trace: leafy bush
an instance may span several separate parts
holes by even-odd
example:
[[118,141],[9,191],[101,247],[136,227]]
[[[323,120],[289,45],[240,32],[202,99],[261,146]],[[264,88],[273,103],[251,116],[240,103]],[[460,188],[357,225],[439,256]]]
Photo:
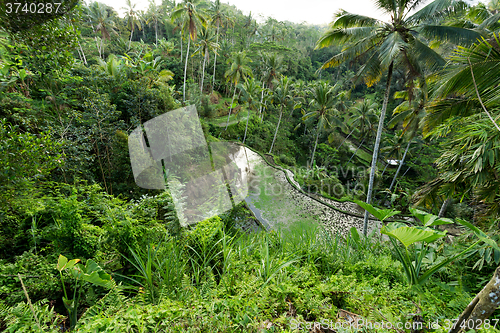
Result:
[[16,256],[12,262],[2,259],[0,262],[0,297],[7,305],[12,306],[17,303],[27,301],[22,289],[17,274],[21,275],[29,295],[33,302],[44,299],[53,300],[59,298],[61,288],[55,268],[54,263],[56,257],[52,254],[45,255],[35,254],[26,250],[23,254]]

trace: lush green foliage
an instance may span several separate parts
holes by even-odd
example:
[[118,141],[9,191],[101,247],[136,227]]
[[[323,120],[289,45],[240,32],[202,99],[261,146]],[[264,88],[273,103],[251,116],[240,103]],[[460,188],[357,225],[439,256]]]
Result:
[[[10,332],[61,331],[178,332],[294,331],[293,324],[341,318],[346,310],[372,322],[436,322],[459,315],[500,262],[498,219],[500,197],[499,168],[499,12],[498,1],[470,7],[462,2],[436,0],[413,12],[419,1],[375,1],[379,7],[393,15],[388,23],[341,11],[329,27],[281,22],[270,17],[262,23],[227,4],[202,0],[166,1],[139,12],[130,0],[123,19],[111,7],[95,2],[73,8],[73,0],[64,5],[64,15],[13,17],[0,23],[0,309],[0,330]],[[339,205],[355,210],[361,206],[386,224],[374,234],[364,237],[336,210],[331,216],[331,224],[342,224],[343,235],[317,225],[317,215],[301,216],[302,221],[281,230],[262,230],[244,201],[224,214],[181,228],[171,191],[147,190],[136,187],[129,159],[128,133],[149,120],[190,103],[196,106],[207,142],[239,141],[265,155],[268,162],[291,170],[304,191],[339,201]],[[263,194],[254,207],[271,207],[276,215],[286,215],[273,196]],[[373,206],[365,204],[367,188],[374,185]],[[186,180],[196,176],[189,168],[181,171]],[[382,154],[371,163],[379,141]],[[238,228],[247,224],[255,226],[249,233]],[[367,85],[357,84],[362,77]]]

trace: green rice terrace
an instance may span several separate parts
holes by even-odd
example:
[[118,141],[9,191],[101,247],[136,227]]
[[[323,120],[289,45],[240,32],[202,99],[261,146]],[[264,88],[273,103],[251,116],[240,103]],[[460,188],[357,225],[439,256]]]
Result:
[[[0,1],[0,332],[23,332],[280,332],[339,333],[350,332],[445,333],[500,332],[500,25],[500,1],[465,2],[454,0],[427,0],[287,3],[276,1],[265,4],[197,0],[136,2],[132,0],[15,2]],[[373,18],[349,9],[373,11]]]

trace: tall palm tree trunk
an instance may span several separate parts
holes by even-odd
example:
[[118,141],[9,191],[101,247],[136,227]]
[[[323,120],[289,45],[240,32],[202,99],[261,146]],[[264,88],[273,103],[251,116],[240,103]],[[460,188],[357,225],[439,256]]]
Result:
[[[377,164],[378,155],[383,127],[385,117],[389,98],[390,94],[390,85],[392,77],[393,67],[393,62],[390,63],[388,70],[386,88],[384,99],[379,121],[375,143],[373,151],[369,182],[369,187],[368,187],[366,203],[370,204],[371,202],[375,175],[375,171]],[[369,212],[365,210],[363,228],[363,233],[366,238],[368,231],[368,222]]]
[[181,60],[183,57],[183,48],[182,35],[182,31],[181,29],[180,39],[181,55]]
[[81,45],[78,39],[78,44],[80,48],[83,58],[85,66],[86,64],[87,66],[87,62],[86,57],[83,50]]
[[183,93],[183,103],[185,103],[185,94],[186,82],[187,68],[189,52],[190,44],[190,38],[188,35],[188,42],[186,56],[185,64],[184,75]]
[[99,43],[97,39],[97,37],[94,38],[95,40],[98,51],[100,59],[101,57],[101,49]]
[[263,79],[263,81],[261,94],[261,98],[259,108],[259,116],[261,115],[262,111],[262,105],[264,93],[265,83]]
[[[75,36],[78,38],[76,38],[80,51],[79,53],[81,53],[83,59],[82,59],[85,65],[87,65],[86,57],[83,50],[80,42],[78,36]],[[72,27],[74,28],[74,26],[72,23]]]
[[129,41],[129,50],[131,47],[131,43],[133,35],[134,29],[132,28]]
[[401,169],[403,164],[409,148],[412,141],[411,139],[408,143],[401,161],[399,163],[398,168],[394,176],[389,189],[389,193],[391,191],[395,183],[397,177]]
[[104,61],[104,57],[103,44],[103,39],[101,36],[101,45],[100,43],[101,55],[101,56]]
[[[217,55],[217,51],[215,49],[214,54],[214,67],[212,81],[212,92],[213,94],[215,81],[216,67]],[[219,23],[218,21],[217,28],[217,33],[216,42],[218,46],[219,34]]]
[[227,121],[226,125],[225,130],[227,130],[229,123],[230,116],[232,111],[232,105],[233,105],[236,92],[237,86],[237,82],[235,82],[235,87],[233,95],[231,104],[229,112]]
[[81,54],[80,49],[76,48],[78,49],[76,49],[79,55],[80,60],[83,62],[83,58]]
[[278,131],[282,117],[282,114],[283,106],[281,106],[280,113],[279,121],[278,122],[274,136],[271,147],[269,151],[269,153],[270,155],[274,146]]
[[155,20],[155,47],[157,47],[158,43],[158,37],[157,20]]
[[318,123],[316,139],[315,138],[315,143],[312,154],[310,165],[311,168],[313,165],[315,153],[317,146],[320,130],[320,126],[319,123]]
[[387,162],[383,170],[383,171],[380,176],[382,179],[382,177],[384,174],[386,170],[388,165],[390,164],[388,163]]
[[208,50],[209,49],[205,50],[205,52],[203,64],[202,75],[200,87],[200,92],[203,92],[203,85],[205,73],[205,69],[206,61],[208,54]]

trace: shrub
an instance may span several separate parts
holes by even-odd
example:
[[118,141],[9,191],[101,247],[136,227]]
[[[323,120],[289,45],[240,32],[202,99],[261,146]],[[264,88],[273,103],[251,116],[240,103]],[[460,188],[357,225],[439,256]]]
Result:
[[16,256],[12,263],[7,262],[7,260],[0,260],[0,297],[4,300],[7,305],[13,305],[17,303],[27,301],[20,284],[17,274],[21,275],[29,295],[33,302],[43,299],[55,300],[59,298],[61,287],[54,263],[56,257],[54,254],[42,256],[26,250],[22,255]]
[[279,157],[280,162],[289,166],[294,166],[296,163],[295,158],[288,156],[284,154],[281,154]]
[[186,251],[189,261],[189,266],[193,275],[194,282],[198,284],[203,280],[209,278],[209,275],[213,273],[218,280],[222,274],[222,266],[223,262],[222,253],[222,249],[223,245],[221,241],[225,235],[223,229],[223,223],[220,217],[216,216],[209,219],[204,220],[198,223],[195,228],[189,231],[186,236]]

